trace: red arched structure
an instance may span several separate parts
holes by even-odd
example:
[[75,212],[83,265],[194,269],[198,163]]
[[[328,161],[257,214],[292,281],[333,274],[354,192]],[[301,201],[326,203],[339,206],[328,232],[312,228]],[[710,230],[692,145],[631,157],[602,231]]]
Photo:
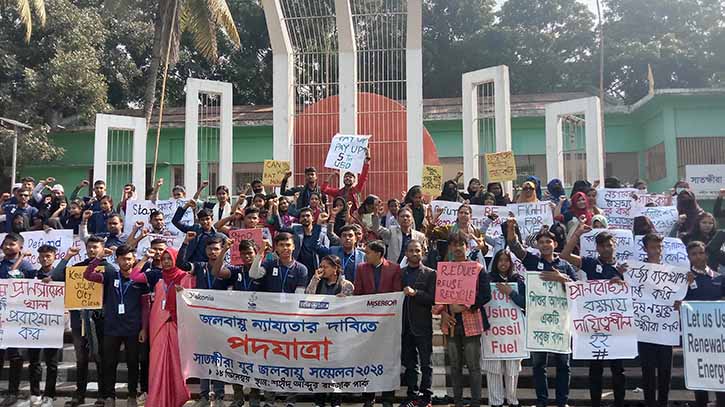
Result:
[[[396,101],[381,95],[369,93],[358,93],[358,135],[371,135],[370,144],[372,159],[368,182],[363,195],[374,194],[385,200],[394,197],[400,199],[401,192],[408,190],[407,170],[422,172],[422,168],[408,168],[407,162],[406,117],[405,107]],[[294,171],[296,183],[300,185],[303,181],[305,167],[313,166],[317,168],[320,182],[324,182],[333,171],[324,167],[324,163],[331,139],[339,130],[339,96],[331,96],[307,107],[296,117],[294,125]],[[423,136],[424,165],[439,165],[439,159],[435,145],[429,132],[424,127]]]

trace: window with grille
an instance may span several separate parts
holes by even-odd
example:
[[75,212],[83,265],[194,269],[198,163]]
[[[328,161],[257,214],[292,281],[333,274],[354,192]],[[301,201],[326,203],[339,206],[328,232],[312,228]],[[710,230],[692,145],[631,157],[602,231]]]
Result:
[[662,179],[666,177],[665,150],[664,141],[650,148],[646,152],[647,176],[650,182]]
[[682,178],[685,174],[685,166],[690,165],[725,164],[725,136],[721,137],[697,137],[677,138],[677,149],[678,177]]

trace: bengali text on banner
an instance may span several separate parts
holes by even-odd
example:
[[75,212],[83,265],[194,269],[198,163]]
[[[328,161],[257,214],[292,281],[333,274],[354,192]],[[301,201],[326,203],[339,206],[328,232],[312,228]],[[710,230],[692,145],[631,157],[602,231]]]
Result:
[[564,285],[558,282],[545,281],[540,278],[541,274],[536,271],[526,271],[526,346],[528,351],[542,351],[566,354],[571,353],[570,344],[571,339],[570,318],[567,295]]
[[0,332],[0,348],[62,348],[63,344],[64,322],[64,306],[65,284],[58,282],[45,283],[41,280],[35,279],[4,279],[0,284],[0,318],[2,325]]

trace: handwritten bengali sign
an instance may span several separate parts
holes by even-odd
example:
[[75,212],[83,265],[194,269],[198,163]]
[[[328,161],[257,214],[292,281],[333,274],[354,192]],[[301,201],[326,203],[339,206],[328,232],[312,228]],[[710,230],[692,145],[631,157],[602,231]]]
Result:
[[[69,310],[92,309],[101,309],[103,304],[103,284],[92,282],[84,279],[83,274],[86,268],[85,266],[79,266],[75,267],[66,267],[66,285],[65,308]],[[96,268],[96,272],[101,272],[105,269],[101,266]]]
[[[661,257],[663,265],[664,264],[681,267],[689,269],[690,265],[689,258],[687,254],[686,246],[679,238],[673,237],[665,237],[663,240],[663,248]],[[635,238],[635,247],[637,254],[635,260],[644,261],[648,258],[643,243],[643,236],[638,234]]]
[[644,216],[650,219],[654,226],[656,231],[661,234],[668,234],[677,221],[679,216],[676,206],[663,206],[661,207],[641,207],[636,210],[636,216]]
[[239,243],[243,240],[253,240],[257,246],[257,250],[261,250],[265,247],[263,233],[263,229],[259,228],[254,229],[238,229],[229,231],[228,235],[230,239],[234,240],[231,250],[231,264],[235,265],[239,265],[243,264],[239,248]]
[[177,294],[179,332],[204,332],[204,335],[179,335],[182,372],[185,378],[193,377],[218,380],[264,390],[294,393],[357,393],[395,390],[399,385],[403,294],[395,293],[340,298],[331,296],[187,289]]
[[695,301],[693,302],[683,302],[681,307],[682,317],[682,343],[684,362],[685,387],[690,390],[721,391],[725,388],[725,301]]
[[603,232],[607,232],[613,235],[616,241],[615,252],[615,257],[617,262],[623,262],[635,258],[635,245],[633,235],[631,230],[610,229],[594,229],[589,232],[582,234],[580,238],[580,255],[583,257],[598,257],[598,253],[596,249],[596,236]]
[[475,303],[478,277],[481,267],[478,262],[439,262],[437,265],[436,282],[435,301],[438,304],[458,304],[471,305]]
[[725,188],[725,164],[717,165],[685,165],[686,180],[689,184],[691,189],[696,195],[698,199],[716,199],[719,195],[719,190]]
[[432,165],[424,165],[422,169],[422,179],[421,186],[424,194],[430,196],[437,196],[441,194],[443,179],[443,171],[442,166]]
[[511,204],[507,205],[508,210],[513,213],[516,219],[523,238],[525,239],[532,234],[538,233],[542,226],[551,226],[553,223],[553,217],[549,203],[550,202],[537,202],[539,203],[515,204]]
[[644,207],[651,204],[657,206],[672,206],[672,196],[667,194],[641,193],[636,193],[638,205]]
[[632,229],[633,225],[633,220],[637,213],[639,206],[632,195],[640,192],[636,189],[628,188],[603,188],[597,190],[597,205],[604,213],[608,220],[609,229]]
[[64,322],[64,307],[65,285],[59,282],[53,282],[45,283],[41,280],[33,279],[6,279],[0,281],[0,318],[2,325],[0,332],[0,348],[62,348],[63,344]]
[[325,163],[326,168],[334,169],[347,172],[348,171],[357,174],[361,172],[364,164],[370,136],[350,135],[345,135],[337,134],[332,138]]
[[530,351],[542,351],[566,354],[571,353],[570,344],[571,336],[569,307],[567,294],[564,287],[561,283],[541,280],[539,271],[527,271],[526,276],[527,291],[526,296],[526,348]]
[[506,151],[502,152],[485,154],[485,158],[488,175],[488,182],[500,182],[516,180],[517,176],[515,158],[512,151]]
[[[170,199],[168,200],[159,200],[155,201],[145,200],[128,200],[124,218],[124,233],[130,233],[134,225],[137,221],[142,221],[147,229],[150,224],[149,216],[153,210],[159,210],[163,215],[166,228],[171,234],[176,235],[181,233],[172,223],[172,219],[178,207],[183,206],[189,200],[183,199]],[[185,212],[181,220],[181,224],[190,225],[194,223],[194,212],[188,208]]]
[[[38,247],[45,245],[49,245],[54,247],[58,250],[54,264],[57,264],[66,254],[69,248],[74,245],[74,240],[73,231],[69,229],[50,229],[47,231],[33,231],[20,233],[24,240],[23,251],[31,252],[31,256],[25,259],[36,269],[40,269],[40,265],[38,258]],[[4,240],[6,233],[0,234],[0,243]]]
[[674,302],[683,299],[687,292],[687,277],[688,269],[664,265],[634,261],[629,261],[629,268],[624,276],[626,281],[631,287],[635,316],[635,326],[638,332],[639,341],[650,343],[674,346],[679,345],[680,333],[680,322],[679,313],[674,307]]
[[[502,206],[470,205],[472,212],[471,224],[476,228],[481,229],[486,221],[491,222],[489,226],[487,230],[486,235],[494,239],[502,236],[501,224],[506,221],[509,212],[507,208]],[[436,214],[439,209],[443,209],[441,215],[437,220],[435,225],[439,226],[450,225],[456,223],[458,208],[463,204],[458,202],[438,201],[431,201],[431,211]],[[490,221],[489,215],[496,214],[498,218],[494,221]]]
[[632,359],[638,355],[637,344],[637,333],[634,327],[634,315],[630,287],[626,284],[618,284],[612,283],[607,280],[592,280],[566,283],[570,307],[572,324],[573,346],[573,358],[587,360]]
[[[521,308],[513,302],[509,296],[498,290],[496,284],[490,284],[492,298],[484,307],[491,328],[483,333],[481,340],[482,344],[482,360],[526,359],[530,356],[526,349],[525,342],[526,334],[525,317]],[[514,292],[518,292],[518,286],[515,282],[506,284],[512,288]]]
[[280,185],[286,173],[290,171],[290,161],[272,160],[264,160],[263,169],[262,184],[270,186],[275,186]]

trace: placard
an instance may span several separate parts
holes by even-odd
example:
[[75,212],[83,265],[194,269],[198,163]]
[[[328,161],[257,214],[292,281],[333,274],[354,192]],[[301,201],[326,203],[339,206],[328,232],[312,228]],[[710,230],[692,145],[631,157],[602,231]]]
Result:
[[630,287],[625,283],[613,283],[606,280],[591,280],[585,281],[570,282],[566,284],[570,307],[572,323],[573,347],[573,359],[591,360],[633,359],[638,355],[637,344],[637,334],[634,325],[634,316],[632,299],[630,295]]
[[532,234],[538,233],[543,225],[550,226],[553,224],[553,216],[549,202],[539,202],[537,203],[515,204],[507,205],[508,211],[512,212],[516,218],[519,229],[524,240]]
[[725,388],[725,301],[694,301],[682,303],[681,308],[682,314],[684,370],[685,376],[685,387],[690,390],[721,391]]
[[359,174],[362,170],[365,160],[369,140],[371,136],[349,135],[336,134],[331,141],[324,167],[332,169]]
[[[83,276],[86,266],[66,267],[66,282],[65,308],[69,310],[94,309],[101,309],[103,305],[103,284],[92,282],[84,279]],[[104,266],[97,266],[95,272],[104,272]]]
[[423,194],[433,197],[440,195],[442,191],[443,175],[443,171],[442,166],[430,165],[424,165],[422,170],[423,172],[421,185]]
[[456,304],[471,305],[475,303],[477,288],[478,276],[482,266],[477,262],[467,261],[465,262],[441,262],[437,263],[436,283],[435,300],[436,304]]
[[605,231],[613,235],[616,241],[615,252],[615,258],[617,262],[623,262],[635,258],[636,253],[633,235],[631,230],[609,229],[594,229],[580,236],[580,256],[598,258],[598,253],[596,249],[596,236]]
[[[471,224],[476,228],[481,229],[486,221],[491,221],[488,217],[492,214],[497,214],[497,219],[491,222],[485,234],[494,239],[502,236],[501,224],[507,220],[509,211],[506,207],[498,206],[470,205],[472,212]],[[441,208],[443,211],[436,222],[436,226],[443,226],[456,223],[457,219],[457,210],[463,204],[458,202],[438,201],[431,201],[431,209],[434,214]]]
[[714,165],[685,165],[686,180],[689,184],[690,188],[695,194],[697,198],[701,200],[706,199],[716,199],[719,195],[719,190],[725,188],[725,164],[718,164]]
[[[690,265],[689,258],[687,254],[686,246],[679,238],[673,237],[665,237],[663,240],[663,250],[661,256],[662,263],[665,264],[689,269]],[[637,253],[636,260],[643,261],[647,260],[647,255],[643,243],[643,236],[638,234],[635,238],[635,246]]]
[[644,216],[650,219],[658,233],[666,235],[669,234],[673,226],[677,223],[679,216],[676,206],[664,206],[662,207],[641,207],[636,210],[636,216]]
[[503,182],[516,180],[517,176],[515,158],[512,151],[506,151],[502,152],[485,154],[485,158],[488,175],[488,182]]
[[291,393],[357,393],[395,390],[399,388],[403,292],[360,296],[342,297],[333,296],[187,289],[177,294],[179,332],[203,332],[203,335],[179,335],[179,344],[183,376],[217,380],[264,390]]
[[543,281],[539,272],[535,271],[526,271],[526,278],[527,291],[526,300],[526,348],[530,351],[541,351],[565,354],[571,353],[570,345],[571,337],[570,314],[568,303],[568,297],[564,285],[558,282]]
[[597,205],[604,213],[608,221],[608,225],[610,229],[627,229],[631,230],[633,226],[633,220],[639,207],[634,197],[639,191],[632,188],[603,188],[597,190]]
[[658,207],[663,206],[672,206],[672,196],[668,194],[663,194],[645,193],[643,194],[638,192],[636,193],[638,206],[645,207],[649,204],[653,204]]
[[[47,231],[39,231],[21,232],[20,235],[24,238],[24,243],[22,252],[30,252],[31,256],[25,258],[34,269],[39,269],[40,265],[38,259],[38,248],[43,245],[49,245],[54,247],[58,250],[54,264],[55,265],[65,256],[68,250],[75,243],[72,229],[50,229]],[[0,234],[0,243],[4,240],[6,233]]]
[[290,161],[272,160],[264,160],[263,169],[263,174],[262,181],[263,185],[272,186],[276,186],[280,185],[286,173],[290,171]]
[[243,240],[253,240],[257,246],[256,252],[264,249],[263,229],[259,228],[253,229],[240,229],[230,230],[228,234],[229,238],[234,240],[234,243],[231,248],[231,264],[236,265],[243,265],[239,248],[239,243]]
[[[163,214],[165,226],[169,233],[173,235],[177,235],[182,233],[172,224],[172,220],[177,208],[185,205],[188,199],[171,199],[167,200],[159,200],[155,201],[145,200],[131,200],[127,201],[124,219],[124,232],[130,234],[134,225],[138,220],[144,222],[145,227],[148,228],[150,224],[149,216],[154,209],[159,211]],[[194,215],[193,210],[187,208],[180,222],[185,225],[192,225],[194,222]]]
[[[491,299],[484,307],[491,328],[485,331],[481,337],[482,345],[482,360],[504,360],[527,359],[530,355],[526,348],[526,333],[525,316],[521,308],[513,302],[509,296],[499,291],[496,284],[491,283]],[[514,292],[518,292],[518,283],[506,283]]]
[[0,283],[0,318],[2,325],[0,332],[0,349],[17,348],[23,349],[30,348],[48,348],[59,349],[63,347],[64,321],[64,306],[65,284],[60,282],[53,282],[45,283],[41,280],[35,279],[2,279]]

